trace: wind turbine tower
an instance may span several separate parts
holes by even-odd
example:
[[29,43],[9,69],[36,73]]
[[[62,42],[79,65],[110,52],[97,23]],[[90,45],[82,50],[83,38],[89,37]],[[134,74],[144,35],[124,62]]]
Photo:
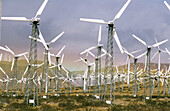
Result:
[[[138,37],[133,34],[132,35],[132,36],[144,45],[145,45],[147,49],[146,58],[146,71],[145,69],[146,73],[144,76],[144,78],[145,78],[147,78],[145,76],[148,75],[149,77],[148,76],[149,82],[149,97],[150,101],[152,97],[152,89],[151,84],[152,86],[151,82],[151,78],[150,67],[150,56],[152,47],[156,47],[168,41],[168,39],[165,40],[157,43],[153,45],[150,46],[145,43],[147,42],[145,42]],[[146,92],[145,79],[144,79],[144,100],[145,98]]]
[[[111,55],[110,59],[108,55],[106,55],[105,66],[105,72],[104,76],[105,75],[104,77],[106,78],[106,76],[109,72],[111,74],[111,82],[110,95],[111,103],[112,101],[112,92],[113,90],[113,94],[114,96],[114,91],[112,87],[112,83],[114,83],[113,80],[113,75],[114,77],[113,72],[114,72],[113,70],[114,66],[113,61],[113,36],[121,52],[122,53],[123,53],[123,49],[122,48],[116,32],[115,30],[114,23],[117,19],[119,19],[122,14],[125,10],[127,6],[128,6],[131,1],[132,0],[128,0],[125,4],[117,14],[113,20],[108,22],[106,22],[103,20],[96,19],[92,19],[80,18],[81,21],[96,23],[103,24],[107,24],[108,26],[108,31],[107,46],[107,53],[111,54]],[[108,68],[109,64],[111,68],[110,71],[108,69]],[[107,90],[107,86],[105,85],[105,90]],[[106,84],[107,79],[105,79],[105,84]],[[105,97],[105,92],[104,94],[104,99]],[[115,99],[113,96],[114,100],[115,102]]]
[[[32,90],[33,91],[35,88],[36,92],[36,96],[37,94],[36,98],[37,102],[35,104],[35,100],[33,106],[38,105],[38,89],[35,85],[33,82],[33,79],[31,80],[27,78],[31,78],[31,74],[35,74],[34,78],[37,78],[37,40],[35,39],[36,40],[31,39],[30,49],[29,58],[29,64],[27,76],[26,86],[25,93],[25,97],[27,97],[26,102],[28,105],[29,101],[29,96],[33,94]],[[28,19],[25,17],[1,17],[2,20],[6,20],[19,21],[31,22],[32,28],[32,32],[31,36],[35,38],[37,38],[39,35],[39,31],[38,27],[40,20],[40,18],[38,18],[42,13],[48,1],[49,0],[44,0],[43,4],[41,6],[34,17],[30,19]],[[32,68],[31,65],[33,63],[35,67]],[[33,89],[33,84],[34,84],[34,88]]]

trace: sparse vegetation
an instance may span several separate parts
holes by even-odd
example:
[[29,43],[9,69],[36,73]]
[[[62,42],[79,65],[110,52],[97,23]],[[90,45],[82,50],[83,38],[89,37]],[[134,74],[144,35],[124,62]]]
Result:
[[142,100],[142,96],[139,96],[135,98],[129,95],[116,95],[116,99],[115,104],[114,104],[111,106],[107,104],[103,101],[101,101],[93,96],[92,95],[86,96],[87,95],[73,96],[75,95],[68,96],[62,95],[58,97],[54,96],[49,96],[49,98],[47,99],[40,99],[41,102],[39,106],[33,107],[33,104],[31,104],[27,105],[26,102],[25,104],[22,97],[0,97],[0,110],[15,111],[53,111],[57,110],[59,111],[72,110],[93,111],[97,110],[96,111],[100,110],[101,111],[126,111],[138,111],[136,110],[143,111],[148,111],[152,110],[157,111],[168,111],[170,108],[170,96],[153,96],[153,97],[152,101],[148,100],[144,101]]

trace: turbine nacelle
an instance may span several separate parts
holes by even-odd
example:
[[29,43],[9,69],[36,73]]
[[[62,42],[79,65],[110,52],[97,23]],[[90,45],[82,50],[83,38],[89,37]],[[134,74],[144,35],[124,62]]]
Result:
[[101,48],[105,45],[101,44],[98,44],[97,47],[99,48]]
[[109,20],[108,25],[113,25],[114,27],[114,21],[110,21]]
[[32,22],[36,22],[39,23],[40,22],[40,18],[32,18]]

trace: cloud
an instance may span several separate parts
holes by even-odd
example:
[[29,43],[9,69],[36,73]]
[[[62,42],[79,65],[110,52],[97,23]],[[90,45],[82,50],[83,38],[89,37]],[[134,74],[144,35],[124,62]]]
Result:
[[[91,18],[97,18],[102,19],[107,21],[112,20],[117,13],[121,8],[127,0],[90,0],[49,0],[46,8],[41,16],[40,28],[47,42],[50,41],[57,35],[63,31],[66,33],[57,41],[51,47],[51,51],[55,53],[64,45],[66,45],[66,48],[64,52],[67,58],[66,57],[65,65],[74,70],[74,68],[70,62],[75,60],[79,58],[79,53],[83,50],[89,47],[93,46],[97,44],[98,31],[99,25],[97,24],[88,23],[80,22],[79,19],[80,17]],[[127,47],[127,50],[131,51],[139,49],[144,49],[146,48],[130,35],[134,34],[138,36],[142,39],[148,44],[151,45],[155,43],[154,39],[155,35],[159,41],[169,38],[170,32],[170,20],[169,22],[170,15],[168,10],[164,5],[162,0],[132,0],[127,9],[123,14],[120,19],[115,22],[116,30],[123,46]],[[1,45],[8,44],[12,47],[18,49],[23,46],[27,50],[29,49],[29,39],[27,38],[31,33],[31,27],[28,23],[8,21],[2,21],[2,40]],[[43,0],[14,0],[7,0],[3,2],[3,16],[27,16],[25,17],[30,18],[35,15]],[[115,64],[119,63],[119,62],[123,63],[124,57],[126,61],[126,55],[121,55],[116,43],[114,43],[115,58]],[[102,25],[102,42],[106,49],[107,34],[108,30],[106,25]],[[161,46],[162,48],[166,47],[170,49],[170,47],[167,42],[165,45]],[[40,46],[41,52],[43,51],[41,44]],[[28,45],[23,45],[27,43]]]

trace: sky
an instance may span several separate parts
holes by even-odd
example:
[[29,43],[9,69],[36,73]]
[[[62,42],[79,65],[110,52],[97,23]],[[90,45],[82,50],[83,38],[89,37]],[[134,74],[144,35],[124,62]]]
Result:
[[[50,46],[50,51],[55,54],[65,45],[66,47],[63,52],[65,56],[63,64],[67,69],[72,70],[81,70],[87,67],[81,62],[74,63],[74,61],[80,58],[80,52],[92,46],[96,46],[98,37],[99,24],[81,22],[78,18],[87,18],[102,19],[106,21],[112,20],[127,0],[49,0],[41,16],[39,16],[41,19],[39,27],[44,37],[46,42],[49,42],[55,37],[63,31],[66,33],[63,36]],[[115,23],[116,30],[120,40],[121,44],[130,52],[139,49],[146,50],[145,46],[132,37],[132,33],[144,40],[149,46],[155,43],[154,37],[157,37],[157,40],[160,41],[170,38],[170,12],[164,4],[162,0],[132,0],[128,7],[119,19]],[[2,37],[0,43],[1,46],[8,46],[17,53],[21,53],[29,50],[30,44],[30,39],[27,37],[31,35],[31,26],[29,22],[7,21],[2,21],[1,28],[2,26]],[[30,18],[34,17],[39,8],[44,0],[3,0],[2,5],[2,17],[25,17]],[[115,42],[114,43],[114,47],[115,65],[120,65],[125,64],[126,60],[126,54],[121,54]],[[102,25],[102,39],[101,43],[103,44],[105,49],[106,49],[107,34],[108,30],[107,25]],[[44,49],[42,44],[38,42],[38,59],[42,59]],[[170,40],[168,42],[160,46],[161,50],[167,48],[170,50]],[[162,54],[161,63],[167,63],[168,54]],[[157,47],[152,50],[152,56],[157,51]],[[151,61],[153,62],[157,62],[157,56]],[[138,61],[143,63],[144,59],[143,58]],[[104,65],[104,56],[102,64]],[[166,1],[170,4],[170,0]],[[91,60],[92,63],[92,57]],[[133,60],[130,61],[133,62]]]

